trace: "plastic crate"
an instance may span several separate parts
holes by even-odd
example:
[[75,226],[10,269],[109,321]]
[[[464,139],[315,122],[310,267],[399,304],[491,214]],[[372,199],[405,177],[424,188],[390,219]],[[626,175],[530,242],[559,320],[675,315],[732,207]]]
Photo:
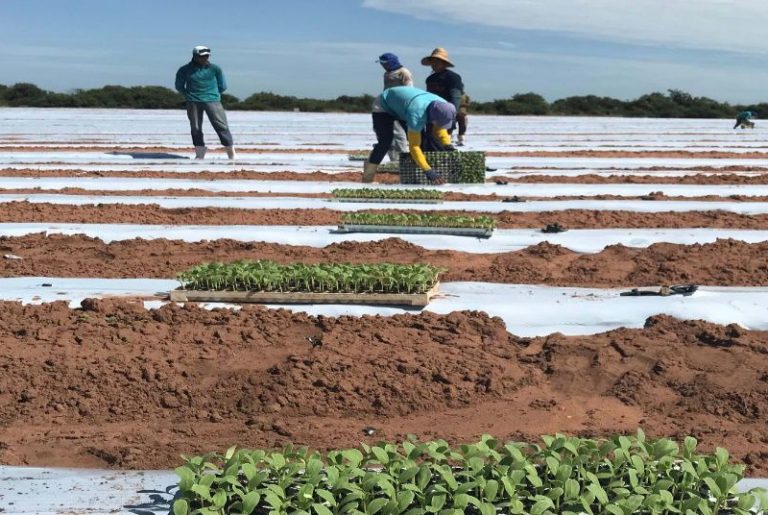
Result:
[[[425,156],[434,171],[447,183],[481,183],[485,181],[485,152],[424,152]],[[400,153],[400,184],[426,184],[430,183],[423,172],[412,159],[409,153]]]

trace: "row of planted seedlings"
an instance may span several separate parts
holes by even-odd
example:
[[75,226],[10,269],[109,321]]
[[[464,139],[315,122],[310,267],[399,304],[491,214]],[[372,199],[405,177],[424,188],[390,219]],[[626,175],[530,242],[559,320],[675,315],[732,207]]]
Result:
[[353,302],[384,304],[404,304],[414,306],[425,306],[437,290],[439,275],[446,270],[426,264],[396,264],[384,263],[362,264],[330,263],[312,264],[281,264],[268,260],[243,260],[227,263],[217,262],[198,265],[178,274],[180,288],[171,292],[171,301],[220,301],[263,302],[275,301],[288,302]]
[[421,188],[415,189],[362,188],[341,188],[332,190],[333,200],[343,202],[370,202],[411,203],[441,203],[444,197],[444,193],[438,190]]
[[444,441],[419,442],[413,437],[400,444],[385,443],[323,454],[290,446],[279,452],[228,449],[224,455],[214,453],[190,458],[175,471],[179,477],[179,495],[173,506],[174,514],[300,514],[306,515],[359,514],[405,515],[518,514],[545,515],[607,514],[616,515],[655,514],[763,514],[768,504],[764,490],[737,491],[736,484],[743,478],[744,466],[729,463],[729,453],[720,447],[712,454],[696,453],[697,440],[687,436],[681,446],[669,439],[647,440],[641,430],[633,437],[618,436],[600,440],[573,438],[560,435],[542,437],[542,444],[502,442],[486,434],[479,443],[451,447]]
[[486,216],[465,216],[443,215],[428,213],[376,213],[355,212],[342,214],[342,222],[336,231],[345,233],[358,232],[400,233],[425,234],[446,234],[487,238],[491,236],[496,226],[496,222],[494,218]]

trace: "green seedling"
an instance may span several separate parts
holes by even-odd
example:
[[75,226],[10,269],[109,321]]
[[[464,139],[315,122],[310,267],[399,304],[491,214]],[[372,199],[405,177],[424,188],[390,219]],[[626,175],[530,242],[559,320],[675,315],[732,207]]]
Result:
[[494,515],[498,513],[551,515],[560,514],[659,514],[764,514],[768,501],[761,488],[739,493],[734,487],[743,476],[744,466],[731,464],[726,450],[720,448],[712,455],[696,453],[697,440],[688,436],[681,445],[667,439],[647,440],[641,430],[636,436],[594,440],[556,435],[542,437],[541,444],[502,442],[486,434],[478,443],[451,447],[444,441],[419,442],[413,437],[399,444],[383,443],[321,454],[302,448],[287,447],[280,452],[253,451],[231,448],[222,455],[212,454],[187,459],[176,471],[179,478],[179,495],[173,506],[174,515],[203,514],[429,514],[463,514]]
[[217,291],[301,292],[324,293],[403,293],[410,294],[425,293],[435,286],[443,269],[424,264],[403,265],[382,263],[372,264],[295,264],[283,265],[267,260],[252,261],[238,261],[230,263],[204,263],[177,275],[183,289]]

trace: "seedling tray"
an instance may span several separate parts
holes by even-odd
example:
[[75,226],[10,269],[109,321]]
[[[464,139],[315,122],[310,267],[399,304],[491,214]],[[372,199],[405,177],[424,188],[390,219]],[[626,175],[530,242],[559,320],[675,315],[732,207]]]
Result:
[[422,294],[333,293],[277,292],[238,291],[222,291],[188,290],[178,289],[170,291],[170,300],[174,302],[211,302],[234,303],[287,304],[351,304],[374,305],[396,305],[414,307],[423,307],[427,305],[433,296],[437,294],[439,287],[439,282],[430,290]]
[[406,204],[439,204],[443,203],[443,199],[406,199],[366,198],[351,198],[346,197],[342,198],[331,198],[330,201],[337,202],[344,202],[348,203],[352,202],[369,203],[383,203]]
[[429,227],[419,226],[368,225],[343,224],[338,226],[336,233],[384,233],[407,234],[432,234],[462,236],[468,236],[482,238],[491,238],[494,229],[472,228]]

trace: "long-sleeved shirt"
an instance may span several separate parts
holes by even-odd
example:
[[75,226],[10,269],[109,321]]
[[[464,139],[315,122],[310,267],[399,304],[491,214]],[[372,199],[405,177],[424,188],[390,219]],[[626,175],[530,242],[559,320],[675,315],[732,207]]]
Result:
[[218,66],[214,64],[209,64],[205,66],[199,65],[192,61],[179,68],[176,75],[175,84],[176,90],[183,94],[188,102],[217,102],[221,100],[221,95],[227,88],[227,84],[222,69]]
[[[428,110],[431,102],[445,102],[445,100],[434,94],[411,86],[399,86],[386,89],[379,95],[379,101],[383,109],[395,118],[406,122],[407,130],[407,137],[409,144],[409,152],[415,163],[423,170],[429,170],[430,167],[421,149],[421,131],[425,129],[429,121],[428,116]],[[443,145],[450,145],[450,136],[443,127],[433,126],[433,133]]]
[[459,110],[461,101],[461,95],[464,90],[463,82],[460,75],[448,69],[439,72],[431,74],[426,80],[427,91],[434,93],[455,106],[457,111]]

